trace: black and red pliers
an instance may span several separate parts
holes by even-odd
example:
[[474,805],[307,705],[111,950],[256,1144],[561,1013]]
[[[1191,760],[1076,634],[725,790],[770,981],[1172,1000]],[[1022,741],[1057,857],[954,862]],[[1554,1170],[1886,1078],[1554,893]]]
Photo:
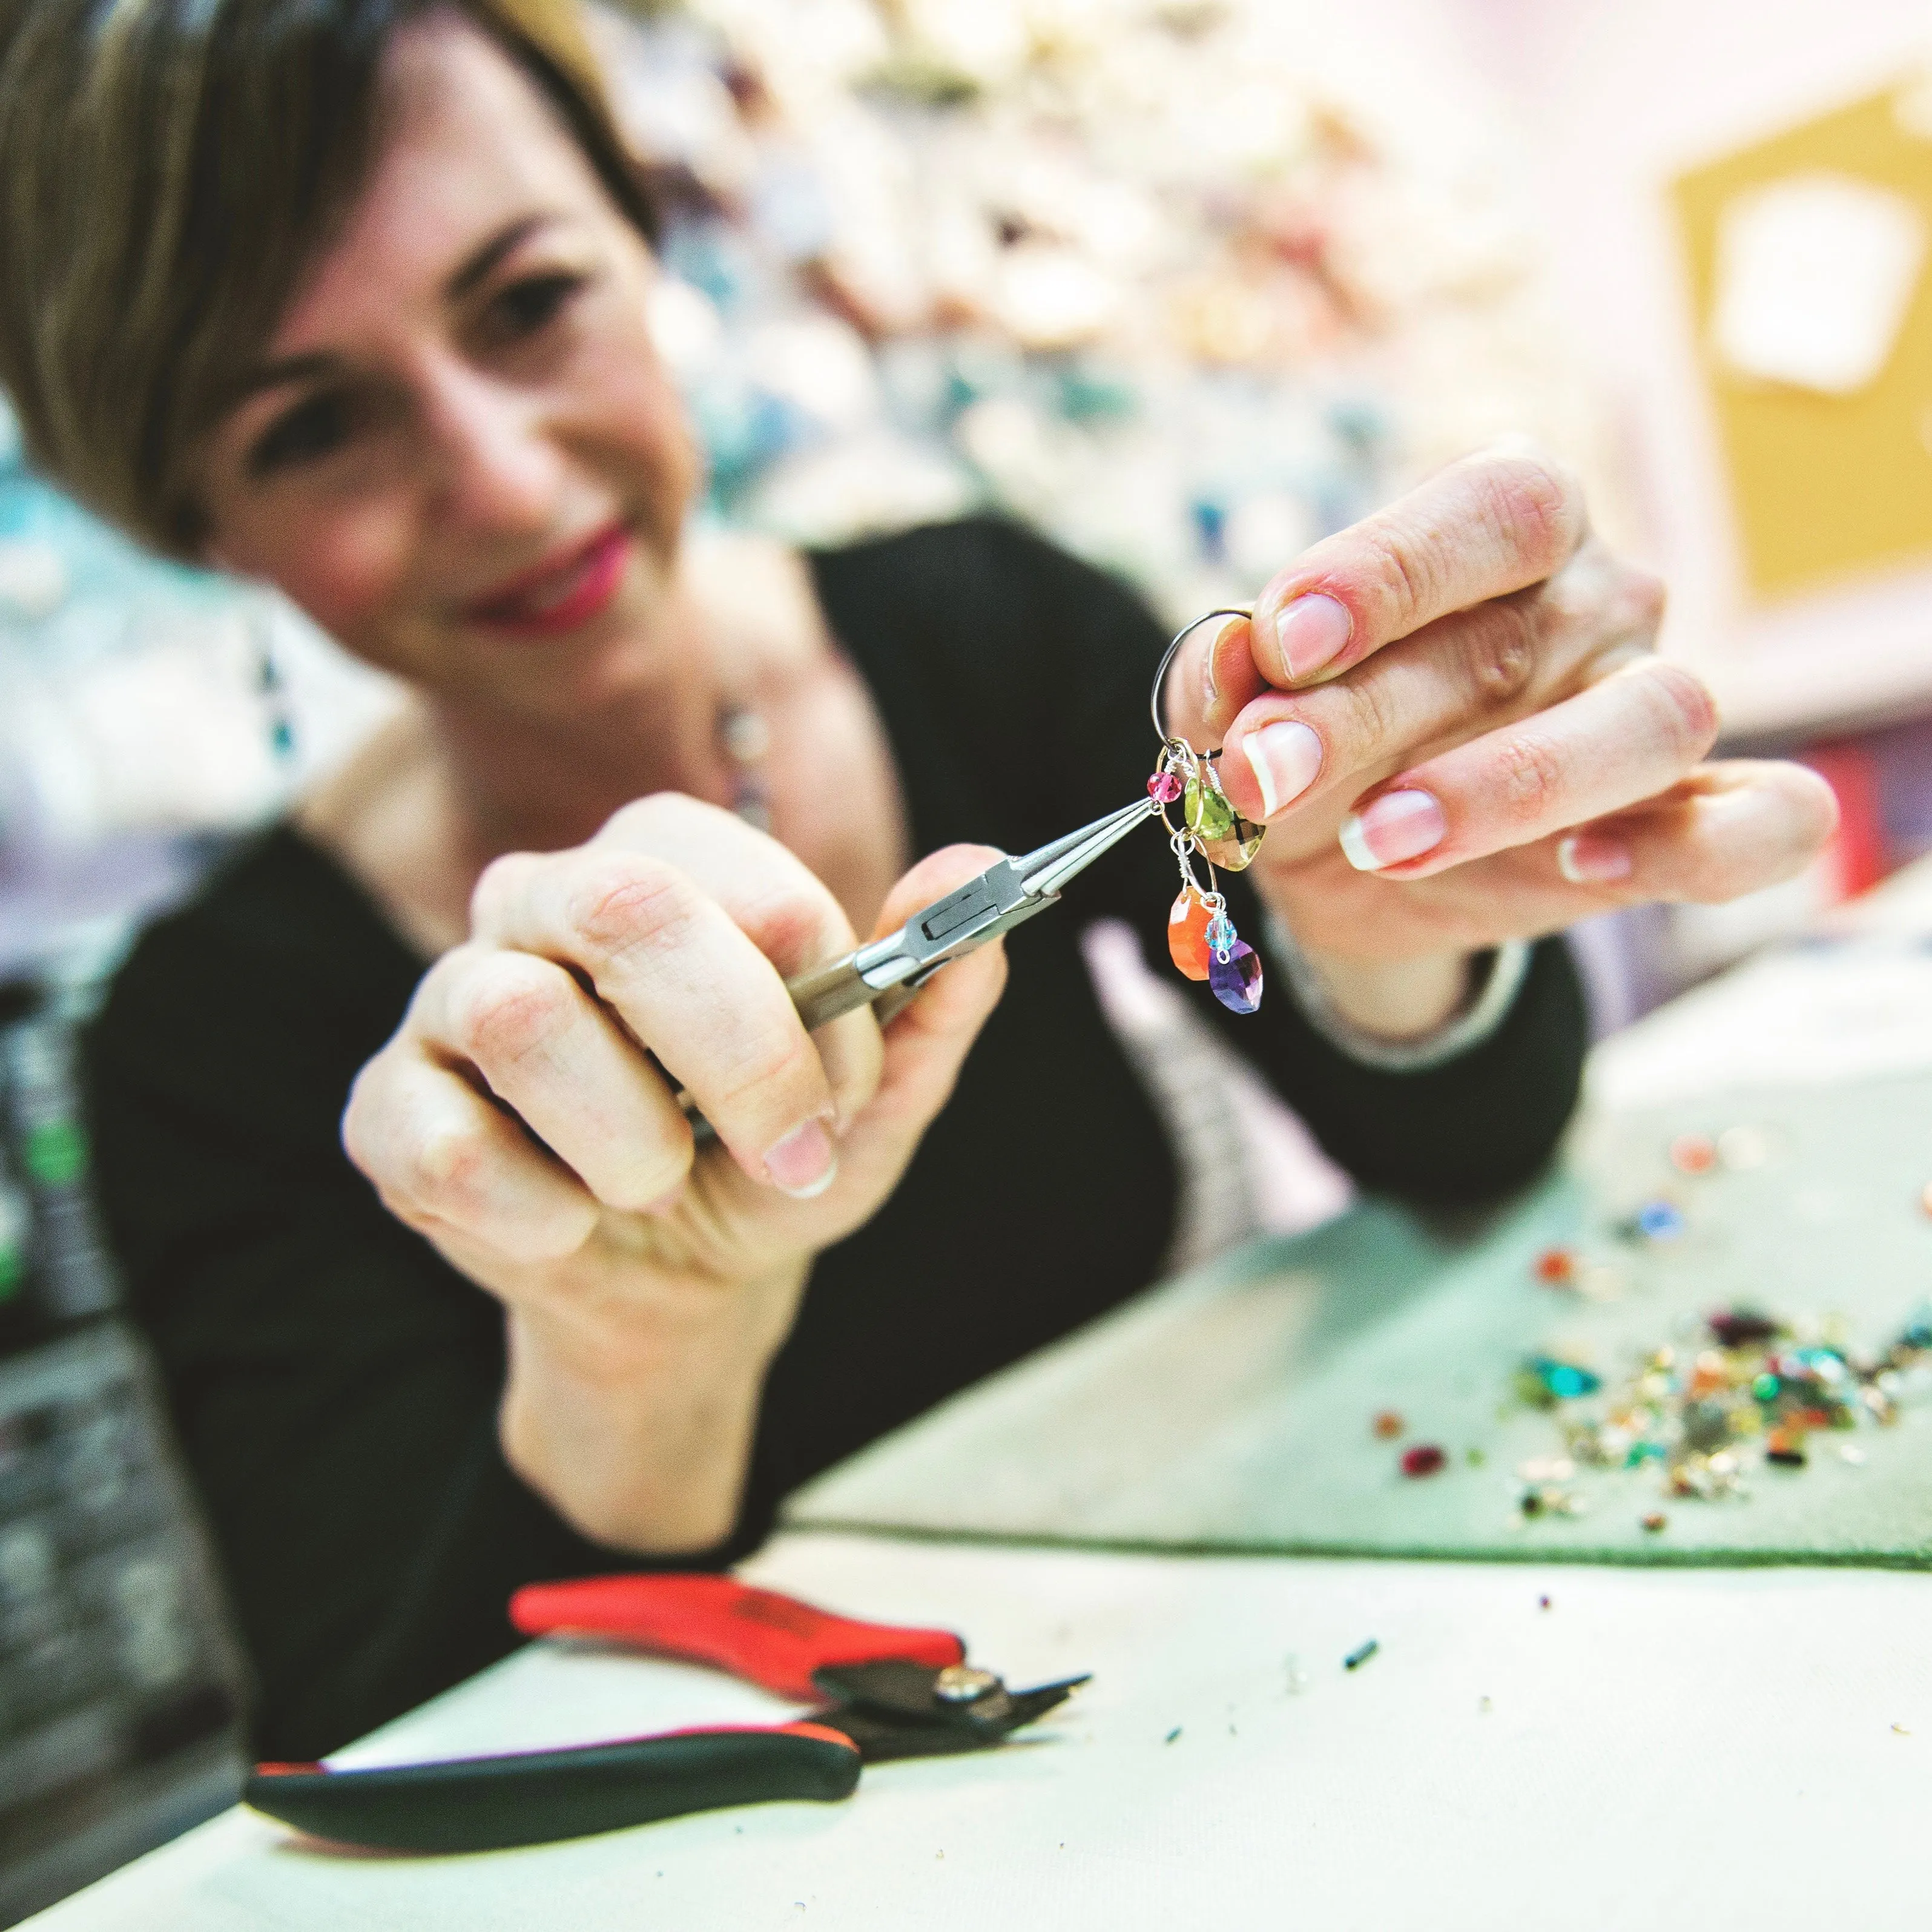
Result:
[[949,1631],[868,1624],[834,1616],[794,1598],[712,1574],[642,1575],[530,1586],[512,1598],[510,1619],[520,1632],[605,1640],[660,1656],[713,1664],[797,1702],[831,1700],[803,1720],[774,1726],[721,1726],[562,1749],[339,1771],[317,1764],[260,1763],[246,1782],[243,1800],[255,1809],[315,1837],[358,1846],[422,1852],[468,1852],[560,1840],[721,1807],[781,1799],[841,1800],[854,1790],[864,1763],[986,1749],[1059,1706],[1084,1676],[1014,1692],[993,1673],[967,1665],[962,1640]]

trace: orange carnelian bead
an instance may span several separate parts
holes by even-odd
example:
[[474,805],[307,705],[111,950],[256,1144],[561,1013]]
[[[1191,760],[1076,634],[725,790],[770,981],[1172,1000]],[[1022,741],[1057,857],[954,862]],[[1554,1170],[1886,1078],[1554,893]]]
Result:
[[1184,890],[1171,907],[1168,935],[1170,956],[1178,970],[1192,980],[1204,981],[1209,977],[1210,956],[1206,934],[1211,916],[1208,909],[1193,892]]

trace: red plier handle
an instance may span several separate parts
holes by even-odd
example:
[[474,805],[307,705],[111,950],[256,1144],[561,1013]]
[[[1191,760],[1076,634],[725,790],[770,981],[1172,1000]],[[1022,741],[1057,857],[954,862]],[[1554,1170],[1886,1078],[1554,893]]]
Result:
[[965,1647],[958,1635],[944,1630],[867,1623],[834,1615],[791,1598],[716,1574],[636,1574],[528,1586],[514,1594],[508,1608],[512,1623],[524,1635],[577,1635],[620,1642],[655,1654],[708,1664],[797,1702],[821,1700],[813,1674],[822,1668],[893,1660],[941,1669],[963,1662]]

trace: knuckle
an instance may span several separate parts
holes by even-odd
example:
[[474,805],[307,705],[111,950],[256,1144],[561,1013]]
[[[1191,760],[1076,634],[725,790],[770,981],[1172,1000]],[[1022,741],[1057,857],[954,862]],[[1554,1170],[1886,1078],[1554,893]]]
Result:
[[1625,571],[1622,588],[1623,598],[1632,621],[1632,627],[1652,635],[1660,626],[1667,607],[1668,589],[1662,577],[1646,570],[1630,566]]
[[1567,468],[1541,453],[1526,452],[1485,458],[1477,478],[1487,514],[1503,538],[1540,577],[1553,574],[1577,548],[1583,530],[1582,494],[1578,483]]
[[1321,696],[1332,694],[1343,708],[1342,728],[1338,734],[1324,723],[1323,734],[1328,740],[1329,754],[1338,770],[1352,768],[1370,761],[1388,747],[1397,728],[1395,702],[1388,688],[1382,661],[1372,660],[1360,675],[1331,684]]
[[1478,706],[1486,709],[1514,702],[1523,694],[1533,678],[1543,641],[1542,613],[1536,598],[1520,595],[1492,602],[1474,616],[1466,644],[1466,671]]
[[1539,731],[1527,730],[1512,734],[1500,748],[1496,795],[1500,808],[1512,824],[1534,826],[1546,819],[1563,796],[1566,788],[1563,760],[1556,747]]
[[512,899],[528,874],[531,855],[514,853],[500,856],[484,867],[472,890],[469,903],[472,931],[488,931],[499,910]]
[[688,924],[694,910],[697,890],[683,873],[667,862],[634,853],[608,853],[590,856],[568,896],[566,916],[569,928],[596,957],[618,956],[641,944],[663,941]]
[[1406,630],[1420,612],[1434,607],[1438,574],[1431,544],[1411,542],[1408,532],[1387,523],[1365,525],[1360,533],[1365,548],[1364,568],[1376,598],[1390,608],[1396,626]]
[[492,1152],[486,1136],[473,1127],[446,1125],[429,1130],[417,1136],[408,1148],[395,1184],[404,1195],[421,1208],[431,1209],[444,1218],[458,1220],[482,1199]]
[[1670,748],[1687,764],[1700,758],[1716,739],[1720,722],[1714,698],[1702,680],[1681,666],[1652,661],[1640,668],[1646,688],[1654,695],[1656,713]]
[[515,1063],[541,1048],[568,1018],[571,987],[566,975],[546,962],[525,956],[506,955],[477,970],[453,998],[452,1020],[454,1045],[480,1066]]

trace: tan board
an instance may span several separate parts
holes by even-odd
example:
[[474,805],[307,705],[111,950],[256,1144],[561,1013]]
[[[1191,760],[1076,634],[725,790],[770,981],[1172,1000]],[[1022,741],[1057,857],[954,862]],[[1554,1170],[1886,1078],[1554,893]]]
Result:
[[1729,480],[1744,578],[1750,593],[1766,601],[1932,556],[1932,258],[1922,266],[1889,354],[1873,380],[1850,393],[1834,394],[1741,374],[1713,344],[1720,228],[1735,198],[1790,178],[1824,173],[1888,189],[1914,206],[1932,233],[1932,123],[1926,80],[1916,76],[1683,175],[1671,184],[1671,198],[1688,270],[1700,360],[1717,419]]

